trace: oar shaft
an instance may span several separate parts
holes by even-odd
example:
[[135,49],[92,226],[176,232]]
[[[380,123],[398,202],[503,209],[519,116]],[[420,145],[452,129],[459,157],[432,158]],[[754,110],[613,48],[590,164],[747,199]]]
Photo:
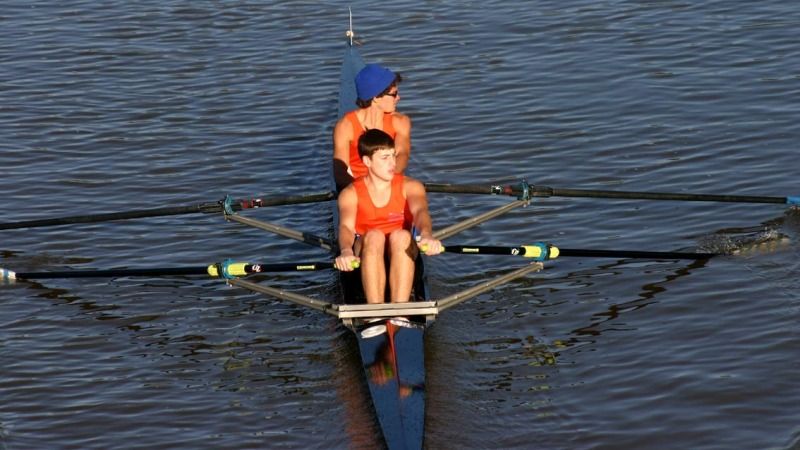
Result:
[[521,184],[517,185],[490,185],[425,183],[427,192],[516,196],[521,198],[534,197],[572,197],[595,198],[653,200],[689,201],[710,202],[749,203],[791,204],[795,205],[800,203],[800,197],[751,196],[743,195],[728,195],[650,192],[596,190],[557,188],[546,186]]
[[679,252],[640,251],[612,250],[573,249],[572,249],[559,248],[559,256],[568,257],[587,257],[631,259],[637,258],[640,259],[687,259],[700,260],[707,259],[721,255],[716,253],[701,253]]
[[745,203],[762,203],[785,204],[790,203],[787,197],[752,196],[732,195],[693,194],[625,191],[589,190],[552,188],[533,186],[531,189],[533,196],[577,197],[592,198],[627,199],[687,201],[714,202]]
[[451,184],[429,183],[424,183],[427,192],[446,193],[469,194],[509,195],[512,195],[511,186],[491,185],[463,184]]
[[700,260],[712,258],[721,254],[713,253],[671,252],[649,251],[615,250],[589,249],[567,249],[558,247],[545,243],[536,243],[532,245],[512,246],[494,246],[446,245],[443,250],[449,253],[495,255],[503,255],[520,256],[543,261],[560,257],[583,257],[633,259],[689,259]]
[[497,255],[525,256],[526,252],[525,246],[506,247],[498,246],[479,246],[457,245],[448,245],[443,249],[449,253],[472,254]]
[[202,275],[216,278],[220,277],[220,272],[228,271],[229,276],[243,276],[254,273],[305,271],[327,270],[335,268],[335,263],[328,261],[322,262],[281,263],[265,264],[239,263],[229,262],[207,266],[187,267],[174,267],[127,269],[76,270],[64,271],[38,272],[14,272],[0,268],[0,280],[5,279],[9,280],[20,279],[32,280],[37,279],[76,278],[130,277],[135,276],[177,276]]
[[205,212],[217,212],[221,211],[221,205],[214,203],[204,203],[196,205],[177,207],[170,207],[136,210],[124,212],[95,214],[46,219],[21,221],[15,222],[0,223],[0,230],[53,226],[82,223],[94,223],[118,220],[176,215]]
[[[191,205],[134,210],[122,212],[79,215],[56,218],[0,223],[0,230],[41,227],[85,223],[94,223],[119,220],[199,213],[218,213],[224,210],[224,200],[215,202],[208,202]],[[244,209],[295,204],[310,203],[331,200],[335,195],[331,192],[324,192],[315,194],[287,196],[275,196],[263,198],[241,199],[233,201],[230,206],[233,211],[240,211]]]
[[191,275],[207,275],[207,267],[173,267],[171,268],[120,269],[86,270],[56,271],[46,272],[17,272],[14,278],[31,280],[36,279],[77,278],[96,278],[113,277],[136,276],[168,276]]

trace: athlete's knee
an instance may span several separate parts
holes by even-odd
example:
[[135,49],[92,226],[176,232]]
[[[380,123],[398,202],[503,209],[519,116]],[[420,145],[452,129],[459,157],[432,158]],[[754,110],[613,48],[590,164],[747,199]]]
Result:
[[378,250],[383,251],[385,244],[386,239],[384,234],[378,230],[369,230],[363,237],[363,250],[361,251]]
[[411,243],[412,239],[411,234],[408,230],[402,229],[393,231],[389,236],[389,241],[392,248],[404,248],[408,247]]

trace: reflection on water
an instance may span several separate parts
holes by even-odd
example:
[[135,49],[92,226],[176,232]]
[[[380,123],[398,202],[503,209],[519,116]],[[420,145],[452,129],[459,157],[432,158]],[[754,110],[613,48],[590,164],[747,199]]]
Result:
[[380,448],[383,444],[383,438],[372,402],[368,386],[365,380],[357,341],[352,331],[342,329],[336,341],[336,346],[332,349],[335,363],[335,372],[331,375],[337,378],[336,386],[337,396],[342,400],[344,407],[344,423],[346,432],[353,448]]

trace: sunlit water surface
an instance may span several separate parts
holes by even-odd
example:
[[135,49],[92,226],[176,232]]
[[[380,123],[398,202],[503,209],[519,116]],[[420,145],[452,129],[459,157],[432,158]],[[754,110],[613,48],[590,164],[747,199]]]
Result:
[[[539,200],[445,242],[511,245],[548,241],[565,248],[671,251],[727,251],[752,243],[784,240],[781,246],[702,262],[566,258],[546,263],[544,270],[446,311],[427,334],[427,448],[658,449],[789,449],[800,442],[798,339],[800,214],[782,205],[628,201],[553,197]],[[363,57],[403,73],[400,108],[414,120],[410,174],[430,183],[529,183],[564,188],[780,196],[798,195],[800,57],[796,46],[800,12],[792,2],[706,1],[420,2],[402,0],[381,6],[357,0],[351,4]],[[324,192],[330,185],[330,133],[335,117],[339,68],[348,20],[347,5],[332,2],[28,1],[6,1],[0,14],[0,222],[195,204],[224,198]],[[184,277],[51,280],[0,287],[0,449],[145,449],[380,448],[353,338],[330,317],[210,280]],[[227,259],[279,262],[326,259],[326,252],[224,220],[223,216],[199,214],[96,224],[0,231],[0,266],[19,271],[204,265]],[[427,261],[431,291],[437,299],[525,264],[516,258],[445,255]],[[262,209],[246,215],[326,237],[333,233],[331,203]],[[509,198],[436,194],[430,201],[435,224],[441,227],[505,204]],[[329,301],[336,297],[334,273],[263,275],[262,282]]]

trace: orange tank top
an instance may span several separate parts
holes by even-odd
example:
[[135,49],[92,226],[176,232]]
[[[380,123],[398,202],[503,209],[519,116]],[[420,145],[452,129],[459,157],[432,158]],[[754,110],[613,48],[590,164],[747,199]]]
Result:
[[391,194],[388,203],[382,207],[376,207],[372,201],[365,182],[365,178],[361,177],[356,179],[353,184],[357,194],[358,203],[355,227],[356,234],[364,235],[369,230],[378,229],[387,235],[393,231],[400,229],[411,229],[412,219],[406,199],[403,194],[404,175],[395,174],[391,183]]
[[[344,115],[351,124],[354,136],[350,143],[349,167],[353,177],[358,178],[367,174],[368,170],[362,161],[358,153],[358,140],[366,131],[358,119],[356,114],[357,110],[354,110]],[[383,127],[383,131],[389,135],[394,139],[396,136],[396,132],[393,126],[393,114],[384,114]]]

